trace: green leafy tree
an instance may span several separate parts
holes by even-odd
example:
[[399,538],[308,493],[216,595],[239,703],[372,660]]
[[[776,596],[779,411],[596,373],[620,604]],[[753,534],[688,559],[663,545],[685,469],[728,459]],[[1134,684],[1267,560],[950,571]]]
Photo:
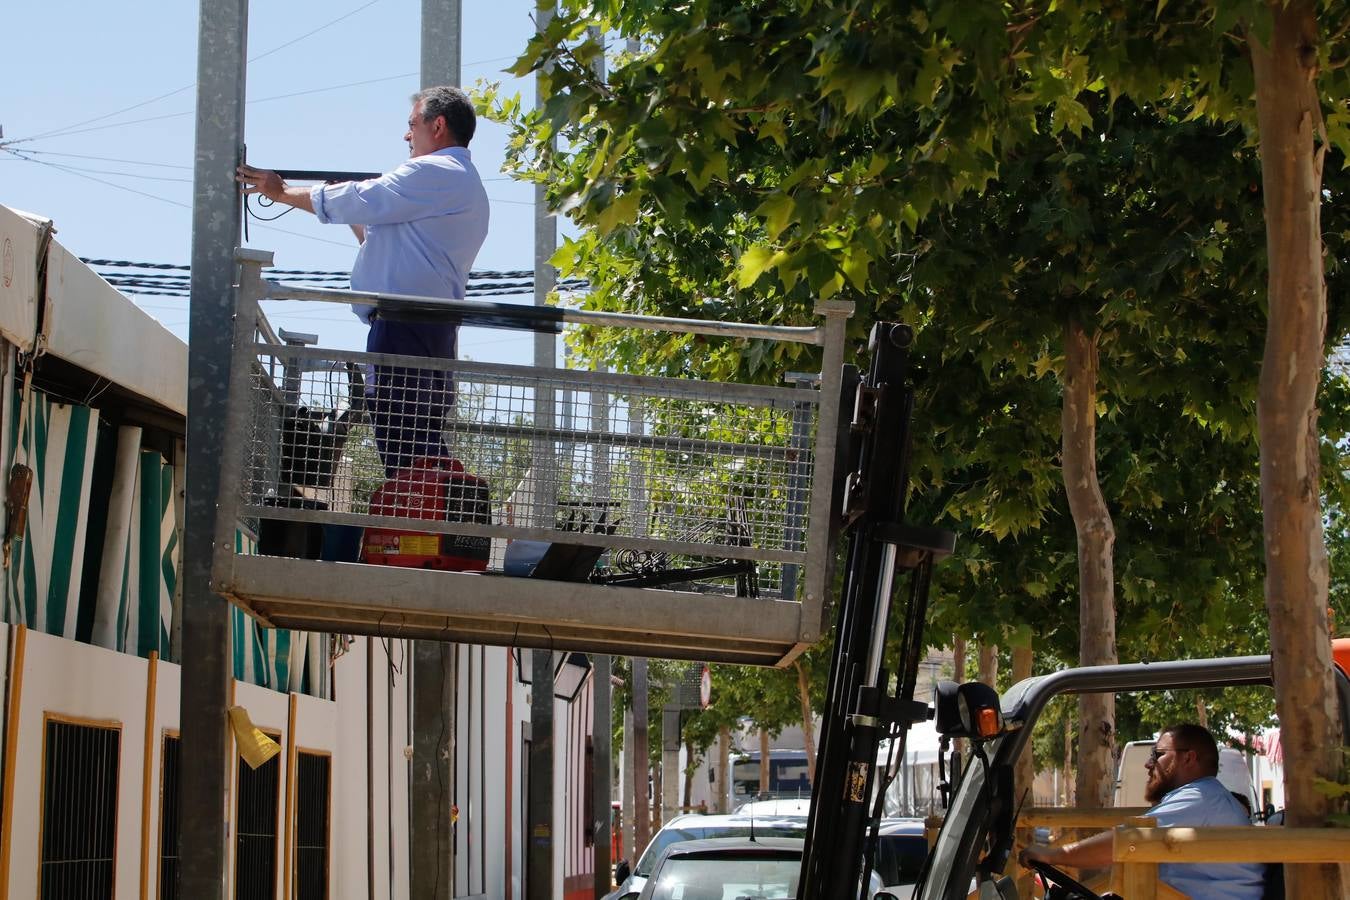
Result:
[[[1312,405],[1323,349],[1320,329],[1326,299],[1317,222],[1326,147],[1346,145],[1345,74],[1338,44],[1316,40],[1316,14],[1338,21],[1339,3],[1163,3],[1156,8],[1117,3],[773,4],[706,0],[674,7],[652,2],[566,7],[533,44],[518,68],[525,70],[548,63],[543,112],[524,115],[515,147],[517,167],[548,183],[558,205],[588,229],[556,259],[564,271],[584,268],[601,307],[804,322],[814,296],[857,290],[864,297],[853,335],[859,340],[874,317],[898,309],[901,317],[935,327],[950,318],[947,308],[914,290],[916,266],[927,248],[916,239],[941,213],[1007,177],[1002,166],[1047,133],[1078,137],[1127,94],[1142,108],[1163,101],[1162,114],[1240,124],[1259,137],[1268,240],[1268,360],[1260,408],[1269,606],[1280,661],[1281,719],[1331,742],[1330,658],[1325,648],[1325,571],[1315,482],[1318,431]],[[1088,362],[1106,346],[1117,365],[1128,346],[1115,341],[1157,332],[1128,319],[1141,294],[1063,259],[1059,268],[1094,279],[1033,301],[1019,293],[1018,310],[1051,316],[1024,352],[1048,367],[1029,380],[1021,366],[999,377],[1008,381],[1008,399],[1050,372],[1074,384],[1073,367],[1057,361],[1067,345]],[[786,367],[800,368],[800,348],[772,358],[753,344],[702,345],[682,338],[580,347],[625,364],[674,373],[696,368],[712,377],[734,373],[767,380]],[[596,40],[583,37],[593,22],[642,39],[643,48],[605,83],[592,76],[588,63],[602,50]],[[1326,805],[1311,795],[1312,776],[1332,766],[1326,751],[1290,754],[1291,802],[1312,822]],[[1053,503],[1023,500],[1025,529],[1040,528]],[[1101,407],[1094,384],[1084,386],[1074,423]],[[994,356],[984,375],[1003,367],[998,352],[967,350],[963,340],[957,357]],[[1178,332],[1194,328],[1201,310],[1180,310]],[[1297,100],[1280,108],[1265,100],[1279,87]],[[990,493],[991,507],[1013,513],[1018,503]],[[1110,535],[1101,528],[1096,563],[1101,570]],[[1137,367],[1110,372],[1123,385],[1140,374]],[[1067,336],[1059,354],[1046,334]],[[1294,698],[1326,698],[1296,709]],[[1327,140],[1313,138],[1320,121]]]

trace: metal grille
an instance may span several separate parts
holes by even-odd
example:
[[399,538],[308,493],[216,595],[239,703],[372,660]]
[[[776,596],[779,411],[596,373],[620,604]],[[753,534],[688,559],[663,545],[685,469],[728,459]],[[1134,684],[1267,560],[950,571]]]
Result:
[[120,731],[115,727],[80,725],[49,719],[45,726],[42,837],[40,867],[40,897],[55,900],[90,900],[113,897]]
[[[491,538],[528,538],[608,548],[605,565],[616,572],[687,566],[690,560],[732,559],[756,562],[759,585],[780,585],[782,566],[804,563],[817,393],[812,390],[692,381],[263,345],[251,381],[243,472],[238,483],[241,518],[353,525],[396,531],[402,547],[416,545],[430,555],[457,556],[501,566],[501,553],[488,554]],[[406,532],[433,536],[419,542]]]
[[166,735],[163,743],[160,824],[160,864],[159,897],[163,900],[178,900],[179,853],[180,738]]
[[251,769],[241,757],[238,762],[238,801],[236,825],[235,900],[261,900],[275,896],[277,861],[277,822],[281,755],[277,754],[256,769]]
[[328,893],[329,845],[329,807],[331,760],[327,755],[299,752],[297,758],[296,873],[296,897],[300,900],[326,900]]

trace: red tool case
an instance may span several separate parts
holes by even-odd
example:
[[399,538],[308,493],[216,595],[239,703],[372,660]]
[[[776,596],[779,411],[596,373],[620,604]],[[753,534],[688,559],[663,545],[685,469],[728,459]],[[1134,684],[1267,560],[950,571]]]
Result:
[[[371,515],[401,518],[491,524],[491,515],[488,482],[467,473],[459,460],[443,457],[419,457],[410,466],[401,469],[372,494],[369,511]],[[365,528],[360,561],[372,564],[457,571],[484,571],[489,558],[490,541],[489,537],[431,533],[399,529]]]

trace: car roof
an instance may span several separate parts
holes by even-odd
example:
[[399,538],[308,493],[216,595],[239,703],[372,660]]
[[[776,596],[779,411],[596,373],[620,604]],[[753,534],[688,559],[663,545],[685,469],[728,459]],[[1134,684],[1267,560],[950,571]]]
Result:
[[741,837],[694,839],[673,844],[663,853],[663,860],[675,857],[714,857],[724,855],[750,856],[760,854],[777,858],[801,854],[805,842],[802,838],[760,837],[753,840]]
[[925,835],[924,820],[915,818],[892,818],[881,820],[878,833],[884,835]]
[[811,804],[811,797],[803,798],[780,798],[764,799],[748,801],[737,808],[734,814],[744,816],[754,813],[757,817],[761,815],[807,815]]
[[800,826],[807,817],[803,815],[771,814],[750,814],[737,812],[728,814],[684,814],[671,819],[664,824],[662,829],[671,828],[730,826],[748,826],[753,823],[756,827],[778,821]]

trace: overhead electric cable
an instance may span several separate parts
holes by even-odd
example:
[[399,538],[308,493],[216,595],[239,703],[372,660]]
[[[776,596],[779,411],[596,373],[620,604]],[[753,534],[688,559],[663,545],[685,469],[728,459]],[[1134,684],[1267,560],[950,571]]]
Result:
[[0,145],[0,150],[4,150],[9,153],[22,159],[45,166],[117,189],[187,209],[191,208],[190,204],[183,203],[121,185],[73,170],[66,166],[52,162],[25,157],[21,155],[21,151],[16,151]]
[[[194,179],[189,178],[162,176],[90,168],[79,166],[63,165],[62,168],[67,171],[111,175],[121,177],[166,182],[192,184]],[[17,151],[21,153],[28,151]],[[30,160],[36,162],[40,160]]]
[[[0,149],[37,140],[71,136],[100,130],[194,115],[194,110],[117,122],[85,128],[79,126],[103,120],[119,113],[111,113],[60,129],[56,129],[36,135],[0,142]],[[311,89],[245,101],[247,105],[284,99],[408,78],[418,75],[416,71]],[[126,112],[189,89],[195,85],[188,85],[180,89],[119,111]],[[506,56],[465,64],[465,68],[517,57]]]
[[51,156],[95,161],[120,163],[150,167],[165,168],[191,171],[193,167],[188,165],[152,162],[78,154],[24,148],[21,152],[25,154]]
[[[92,267],[127,268],[138,268],[162,270],[190,271],[190,265],[178,264],[81,257],[80,261]],[[516,270],[472,270],[468,276],[470,280],[485,279],[512,279],[533,278],[534,269],[518,269]],[[306,270],[265,268],[263,273],[268,276],[285,275],[349,276],[349,270]]]
[[[80,126],[104,120],[151,104],[191,89],[197,85],[195,81],[177,89],[117,110],[61,128],[54,129],[30,137],[8,142],[10,144],[34,141],[46,137],[63,136],[67,134],[78,133],[70,130]],[[379,0],[371,0],[362,6],[352,10],[309,32],[251,58],[249,62],[255,62],[326,29],[379,2]]]

